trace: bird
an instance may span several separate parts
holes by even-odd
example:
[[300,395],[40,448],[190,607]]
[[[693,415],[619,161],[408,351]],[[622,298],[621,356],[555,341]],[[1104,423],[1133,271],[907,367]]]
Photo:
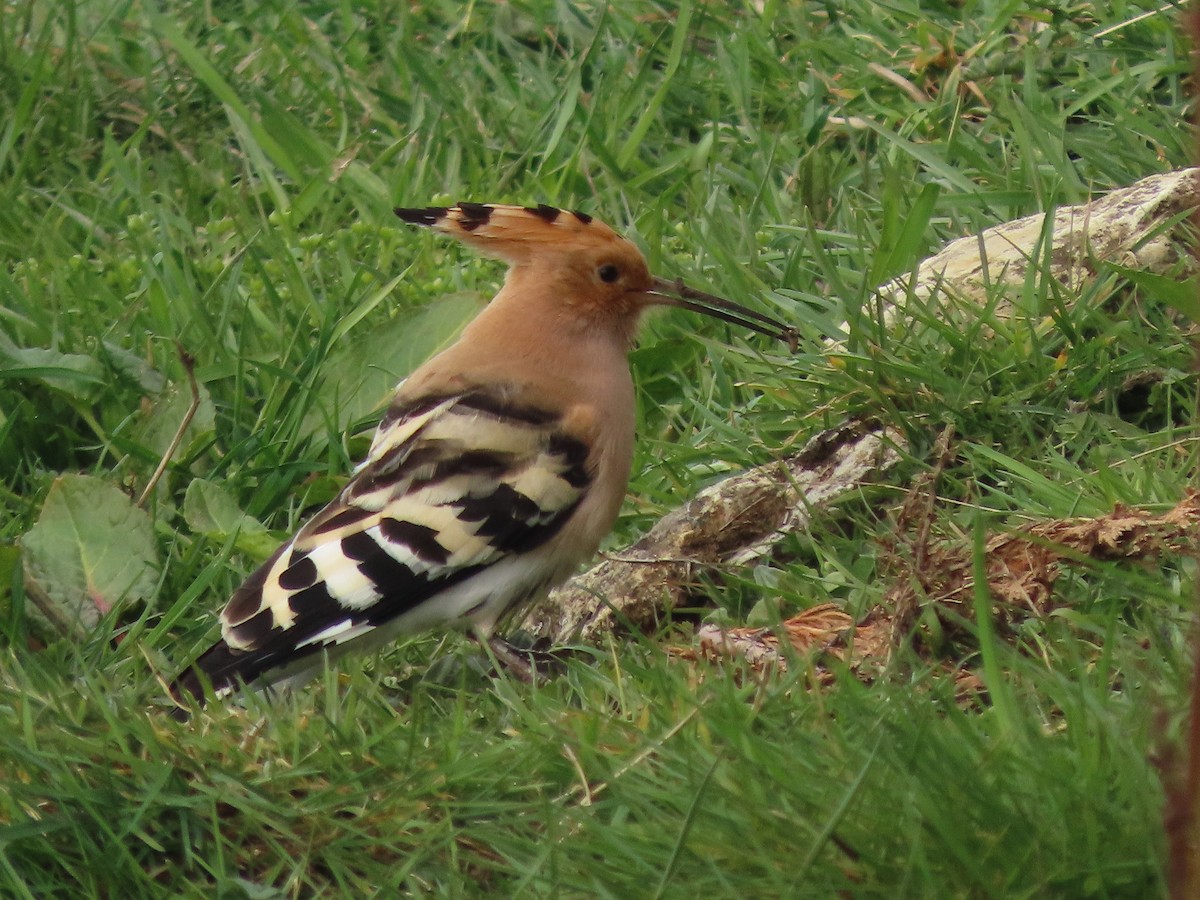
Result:
[[614,523],[625,495],[634,451],[635,397],[628,359],[643,312],[655,306],[681,307],[784,340],[795,350],[795,330],[745,306],[652,275],[637,244],[586,213],[552,207],[459,202],[455,205],[394,209],[401,221],[442,233],[509,266],[501,289],[451,344],[401,380],[375,432],[368,454],[333,500],[311,517],[234,591],[220,615],[221,637],[167,687],[180,716],[241,689],[292,689],[318,674],[330,659],[350,649],[377,647],[401,635],[440,628],[465,630],[510,662],[516,654],[495,632],[505,620],[567,579],[597,548]]

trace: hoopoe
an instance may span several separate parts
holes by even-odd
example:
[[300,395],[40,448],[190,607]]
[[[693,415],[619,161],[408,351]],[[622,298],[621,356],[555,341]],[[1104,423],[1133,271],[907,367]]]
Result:
[[795,343],[794,332],[776,320],[728,301],[653,276],[636,245],[586,214],[541,205],[535,208],[461,202],[453,207],[396,208],[402,221],[439,231],[510,265],[502,288],[452,344],[401,381],[363,462],[338,494],[237,589],[220,615],[221,639],[171,684],[170,694],[183,709],[190,698],[203,705],[206,683],[222,698],[244,683],[254,688],[296,686],[319,672],[326,656],[435,627],[465,627],[509,660],[494,632],[498,623],[569,577],[593,553],[616,519],[626,491],[634,444],[634,390],[627,359],[642,312],[651,306],[680,306]]

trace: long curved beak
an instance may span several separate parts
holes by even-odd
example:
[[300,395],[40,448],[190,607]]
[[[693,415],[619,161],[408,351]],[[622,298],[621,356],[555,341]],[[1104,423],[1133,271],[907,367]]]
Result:
[[655,277],[652,290],[645,293],[654,305],[668,306],[685,309],[759,332],[787,343],[792,352],[796,351],[799,341],[799,336],[795,329],[782,323],[775,319],[747,308],[739,304],[686,286],[679,280],[673,282]]

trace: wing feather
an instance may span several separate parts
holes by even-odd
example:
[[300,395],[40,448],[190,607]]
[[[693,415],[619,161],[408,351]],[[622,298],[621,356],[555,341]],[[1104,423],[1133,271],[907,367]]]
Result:
[[[535,551],[551,542],[586,495],[592,480],[586,442],[563,431],[561,419],[546,410],[507,402],[502,391],[480,389],[454,396],[426,398],[393,405],[376,434],[369,455],[339,495],[245,581],[221,614],[222,640],[176,681],[175,690],[202,696],[200,672],[220,694],[279,669],[290,671],[304,658],[357,639],[408,614],[415,625],[466,623],[484,604],[489,607],[480,621],[493,622],[503,614],[501,607],[529,600],[553,581],[544,567],[497,564]],[[477,581],[475,590],[455,590],[458,586]]]

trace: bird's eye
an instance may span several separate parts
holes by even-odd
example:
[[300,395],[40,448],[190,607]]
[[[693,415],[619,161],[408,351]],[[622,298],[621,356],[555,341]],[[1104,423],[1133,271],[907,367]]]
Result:
[[603,282],[611,284],[616,282],[620,276],[620,271],[616,265],[610,264],[602,264],[597,271],[598,276]]

